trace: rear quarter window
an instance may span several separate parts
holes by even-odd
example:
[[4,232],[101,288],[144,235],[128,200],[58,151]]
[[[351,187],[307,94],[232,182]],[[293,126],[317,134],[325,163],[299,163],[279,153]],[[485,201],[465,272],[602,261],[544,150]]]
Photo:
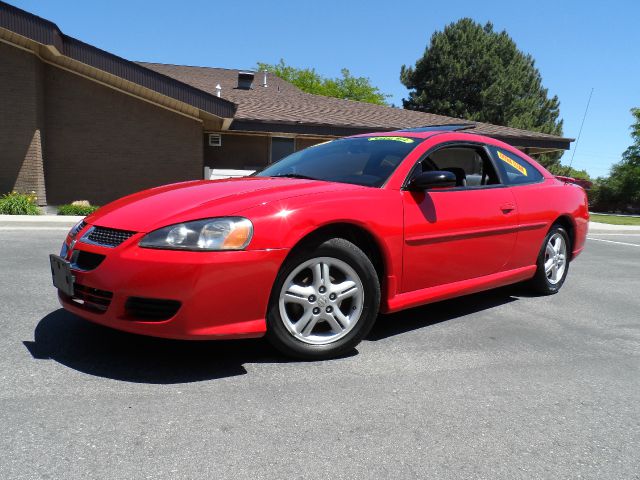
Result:
[[495,147],[489,147],[499,168],[502,172],[508,184],[514,185],[540,182],[544,177],[536,168],[523,158],[509,151]]

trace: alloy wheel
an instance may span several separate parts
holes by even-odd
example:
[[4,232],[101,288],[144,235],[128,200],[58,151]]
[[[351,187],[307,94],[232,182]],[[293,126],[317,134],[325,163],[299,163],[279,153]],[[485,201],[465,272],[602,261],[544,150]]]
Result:
[[364,302],[364,288],[361,280],[355,270],[344,261],[329,257],[317,257],[304,262],[295,268],[288,276],[284,282],[279,295],[279,310],[283,323],[292,336],[305,343],[317,345],[324,345],[332,343],[347,335],[355,326],[362,314]]
[[554,233],[549,239],[545,249],[544,266],[546,277],[550,284],[555,285],[562,279],[566,269],[567,253],[567,244],[563,235],[559,233]]

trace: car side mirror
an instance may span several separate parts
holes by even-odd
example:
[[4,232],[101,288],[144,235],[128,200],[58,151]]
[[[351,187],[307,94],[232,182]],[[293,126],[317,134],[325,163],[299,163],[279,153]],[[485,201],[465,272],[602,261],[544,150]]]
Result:
[[412,179],[408,185],[408,189],[414,191],[422,191],[430,189],[437,189],[454,187],[458,184],[454,173],[447,171],[428,171],[419,174]]

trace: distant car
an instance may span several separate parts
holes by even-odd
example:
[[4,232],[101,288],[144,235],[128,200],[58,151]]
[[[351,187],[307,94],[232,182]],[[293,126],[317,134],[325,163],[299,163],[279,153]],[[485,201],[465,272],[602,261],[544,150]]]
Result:
[[307,359],[330,358],[352,350],[370,330],[379,312],[391,312],[526,280],[540,294],[555,294],[566,280],[569,264],[584,248],[588,222],[587,196],[581,187],[559,180],[521,151],[494,139],[461,131],[428,128],[354,136],[317,145],[293,154],[250,177],[213,181],[193,181],[158,187],[117,200],[87,217],[70,231],[59,256],[51,255],[54,282],[63,308],[101,325],[139,334],[180,339],[225,339],[267,336],[274,346],[289,355]]

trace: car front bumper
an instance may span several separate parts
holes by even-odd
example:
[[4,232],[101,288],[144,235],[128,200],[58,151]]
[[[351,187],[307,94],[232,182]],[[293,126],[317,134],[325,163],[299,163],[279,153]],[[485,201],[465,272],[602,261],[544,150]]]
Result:
[[[77,250],[106,256],[96,269],[88,271],[72,268],[77,291],[89,292],[84,303],[77,296],[69,297],[59,292],[60,304],[69,311],[92,322],[128,332],[152,336],[180,339],[223,339],[261,337],[266,331],[266,315],[270,293],[278,271],[288,252],[284,249],[247,251],[201,252],[162,250],[139,248],[137,235],[114,249],[78,242],[73,247]],[[127,307],[127,300],[131,297],[181,302],[176,314],[166,319],[136,318]],[[102,311],[92,306],[92,299],[100,298]]]

